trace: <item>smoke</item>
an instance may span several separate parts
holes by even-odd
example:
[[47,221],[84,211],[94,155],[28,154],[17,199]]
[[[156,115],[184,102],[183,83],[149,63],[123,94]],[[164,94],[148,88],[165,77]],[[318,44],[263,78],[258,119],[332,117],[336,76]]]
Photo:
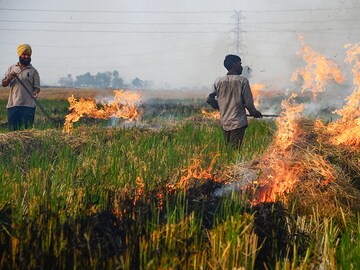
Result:
[[339,85],[331,84],[333,85],[328,86],[325,92],[318,96],[316,100],[311,99],[307,102],[305,102],[304,115],[308,116],[321,117],[326,119],[330,117],[332,119],[337,118],[337,115],[332,113],[337,109],[341,109],[346,102],[346,97],[350,95],[352,91],[351,90],[351,85],[347,84]]
[[226,185],[224,185],[216,190],[214,192],[213,196],[216,197],[223,197],[231,194],[231,193],[239,191],[252,184],[253,181],[258,178],[258,174],[253,170],[249,168],[247,168],[245,163],[243,164],[239,164],[235,167],[234,168],[234,174],[233,179],[236,179],[236,181],[232,181],[230,182]]

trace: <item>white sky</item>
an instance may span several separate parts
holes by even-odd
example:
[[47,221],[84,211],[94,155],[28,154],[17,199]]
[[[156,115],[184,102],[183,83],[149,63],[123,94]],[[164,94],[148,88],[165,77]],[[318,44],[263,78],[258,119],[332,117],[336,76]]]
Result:
[[236,0],[130,0],[107,0],[85,1],[53,0],[10,1],[0,0],[0,72],[4,74],[9,65],[17,62],[16,46],[21,43],[29,43],[33,49],[32,64],[38,69],[43,84],[56,84],[59,78],[71,74],[75,77],[90,71],[93,75],[99,72],[118,70],[121,76],[128,82],[135,77],[153,81],[158,85],[168,85],[173,87],[190,86],[210,86],[215,79],[226,72],[222,65],[225,54],[236,53],[235,37],[232,31],[235,27],[234,10],[242,12],[240,53],[244,64],[252,67],[253,71],[251,83],[264,83],[271,87],[286,87],[294,70],[304,63],[295,55],[302,45],[298,38],[299,34],[304,34],[305,42],[342,66],[345,53],[344,44],[360,42],[360,1],[304,0]]

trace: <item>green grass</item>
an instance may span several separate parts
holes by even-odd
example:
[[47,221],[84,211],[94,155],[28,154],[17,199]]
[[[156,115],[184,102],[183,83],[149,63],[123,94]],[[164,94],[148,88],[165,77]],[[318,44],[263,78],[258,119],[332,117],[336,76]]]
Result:
[[[264,120],[252,120],[246,133],[242,148],[239,152],[224,144],[222,132],[217,122],[199,120],[199,110],[203,104],[189,102],[176,106],[172,104],[160,104],[160,117],[155,110],[145,114],[140,126],[126,127],[118,125],[109,129],[107,121],[80,121],[71,135],[63,133],[61,128],[56,128],[37,111],[34,130],[8,133],[5,128],[0,135],[6,137],[0,145],[1,162],[0,169],[0,268],[46,268],[69,269],[98,268],[145,269],[253,269],[263,264],[259,260],[263,243],[258,241],[254,214],[242,193],[234,192],[222,198],[214,198],[211,194],[217,184],[210,180],[193,180],[192,190],[166,190],[169,184],[176,185],[195,159],[202,159],[201,168],[207,168],[218,154],[212,174],[221,175],[224,167],[260,157],[271,142],[275,123]],[[359,267],[360,229],[358,216],[344,226],[340,226],[339,221],[320,218],[315,212],[312,217],[293,217],[286,226],[292,239],[283,250],[272,250],[274,264],[266,265],[270,269],[315,268],[322,264],[329,269],[355,269]],[[67,101],[45,101],[41,104],[54,116],[64,117],[67,112]],[[7,119],[2,110],[0,119]],[[169,123],[169,115],[175,115]],[[273,217],[270,211],[269,220]]]

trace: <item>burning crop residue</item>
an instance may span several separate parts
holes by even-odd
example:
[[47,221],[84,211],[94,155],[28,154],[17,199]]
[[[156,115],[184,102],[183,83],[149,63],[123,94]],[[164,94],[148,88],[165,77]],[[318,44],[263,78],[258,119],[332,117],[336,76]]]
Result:
[[324,56],[320,54],[315,51],[309,46],[304,46],[298,53],[298,55],[301,55],[306,63],[307,63],[306,67],[299,69],[292,74],[292,80],[296,81],[300,76],[303,80],[302,92],[311,92],[315,100],[319,93],[325,92],[328,82],[333,81],[337,83],[343,83],[345,79],[343,75],[340,70],[338,65]]
[[79,121],[82,117],[86,116],[90,118],[108,119],[113,118],[121,118],[126,119],[131,121],[138,120],[140,116],[140,112],[138,108],[137,104],[141,99],[141,94],[128,91],[118,90],[114,90],[115,95],[112,101],[108,102],[104,100],[101,101],[102,108],[98,108],[98,105],[96,101],[92,99],[87,99],[81,98],[78,100],[73,96],[69,97],[68,100],[70,104],[69,109],[71,111],[65,118],[64,131],[68,133],[73,129],[73,123]]
[[[319,149],[318,139],[321,135],[317,128],[319,124],[301,117],[306,105],[296,101],[297,95],[294,93],[281,102],[282,112],[276,120],[277,129],[273,142],[253,169],[258,172],[259,177],[243,188],[251,191],[250,201],[254,204],[273,202],[280,200],[287,201],[287,195],[293,192],[299,183],[314,182],[314,188],[324,189],[338,178],[338,172]],[[309,46],[303,46],[298,55],[302,57],[306,63],[306,67],[298,70],[293,74],[293,81],[299,77],[303,79],[302,92],[310,92],[315,100],[318,95],[326,90],[329,83],[341,84],[345,81],[344,77],[337,64],[314,50]],[[336,112],[343,117],[342,122],[336,122],[326,126],[326,133],[331,134],[329,142],[339,141],[350,133],[353,137],[350,144],[354,147],[359,147],[359,122],[359,105],[360,89],[347,99],[349,103],[341,110]],[[347,63],[358,59],[354,55],[359,54],[359,46],[351,46],[348,54]],[[254,100],[258,102],[260,94],[265,85],[252,85]],[[355,78],[355,85],[360,88],[360,76],[356,75],[360,68],[358,61],[353,70]],[[202,114],[208,118],[219,118],[218,112],[208,112],[203,109]],[[349,125],[350,129],[345,129],[345,122]],[[337,132],[329,131],[337,128]]]
[[283,152],[287,150],[296,140],[300,136],[301,131],[298,125],[298,120],[300,117],[303,110],[304,106],[303,104],[298,104],[295,102],[296,94],[292,94],[287,100],[282,101],[281,105],[284,111],[281,113],[279,118],[277,118],[276,123],[278,128],[278,132],[276,133],[275,140],[275,146]]
[[[348,102],[342,110],[335,111],[343,118],[326,126],[319,120],[314,123],[301,117],[304,105],[295,103],[295,93],[282,102],[283,111],[276,121],[277,129],[272,145],[270,146],[257,166],[260,172],[260,177],[247,188],[253,191],[252,204],[258,204],[264,202],[274,202],[278,200],[286,201],[288,195],[301,183],[305,183],[309,180],[313,181],[321,189],[336,180],[339,173],[319,151],[316,139],[326,132],[329,142],[336,145],[347,143],[349,147],[358,148],[360,140],[359,117],[360,78],[359,73],[360,65],[358,61],[360,46],[356,45],[349,47],[347,62],[357,61],[353,70],[357,90],[348,98]],[[300,53],[308,66],[294,73],[293,79],[301,75],[304,81],[302,91],[311,91],[314,97],[326,90],[326,85],[331,81],[343,84],[344,78],[337,65],[315,51],[309,46],[304,46]]]
[[346,45],[346,48],[348,48],[347,54],[346,63],[350,63],[355,62],[352,71],[354,78],[355,91],[347,98],[347,102],[342,109],[337,110],[333,113],[336,113],[342,117],[335,122],[331,123],[326,126],[319,120],[316,123],[317,128],[318,132],[321,132],[328,136],[329,142],[334,145],[340,145],[345,146],[354,150],[358,150],[360,146],[360,74],[360,43],[353,45]]
[[169,184],[167,185],[167,189],[171,194],[174,190],[178,189],[181,189],[186,191],[189,187],[189,182],[193,181],[194,180],[208,180],[215,181],[214,177],[212,174],[213,168],[217,158],[217,157],[221,154],[218,153],[214,154],[212,159],[210,163],[207,168],[203,168],[204,166],[204,162],[203,158],[199,157],[200,158],[195,158],[192,160],[192,164],[186,169],[185,168],[184,173],[176,184]]
[[262,167],[264,172],[261,177],[257,180],[258,186],[255,191],[254,203],[267,202],[275,201],[278,197],[291,191],[298,180],[298,175],[301,170],[301,165],[297,162],[295,162],[292,146],[300,137],[301,131],[297,122],[303,109],[303,105],[298,104],[294,101],[295,95],[292,95],[290,98],[282,102],[283,112],[277,120],[278,131],[275,135],[274,143],[265,154],[260,166]]
[[210,119],[214,119],[219,120],[220,118],[220,112],[218,111],[208,111],[204,108],[201,108],[201,112],[203,116],[204,117]]

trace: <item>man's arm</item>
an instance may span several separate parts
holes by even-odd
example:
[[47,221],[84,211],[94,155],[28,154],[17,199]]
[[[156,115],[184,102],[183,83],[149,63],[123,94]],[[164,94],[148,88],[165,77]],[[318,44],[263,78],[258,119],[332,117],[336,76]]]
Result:
[[242,92],[244,104],[245,106],[248,110],[251,115],[256,118],[262,118],[263,116],[255,107],[253,97],[251,90],[250,85],[248,80],[245,80],[245,81],[242,88]]
[[219,110],[218,102],[217,102],[216,98],[215,98],[217,94],[216,93],[216,89],[214,84],[214,88],[213,92],[210,93],[206,100],[207,103],[211,105],[211,107],[217,110]]
[[35,88],[32,94],[35,98],[37,98],[40,92],[40,88]]
[[2,81],[2,85],[3,87],[7,87],[10,83],[16,76],[16,73],[13,72],[9,74],[5,76],[5,77]]
[[34,97],[37,98],[40,92],[40,78],[39,74],[37,70],[35,70],[34,74],[34,78],[33,89],[34,89],[32,94],[33,94]]
[[9,78],[5,77],[6,78],[2,79],[2,85],[3,87],[7,87],[8,86],[10,82]]

